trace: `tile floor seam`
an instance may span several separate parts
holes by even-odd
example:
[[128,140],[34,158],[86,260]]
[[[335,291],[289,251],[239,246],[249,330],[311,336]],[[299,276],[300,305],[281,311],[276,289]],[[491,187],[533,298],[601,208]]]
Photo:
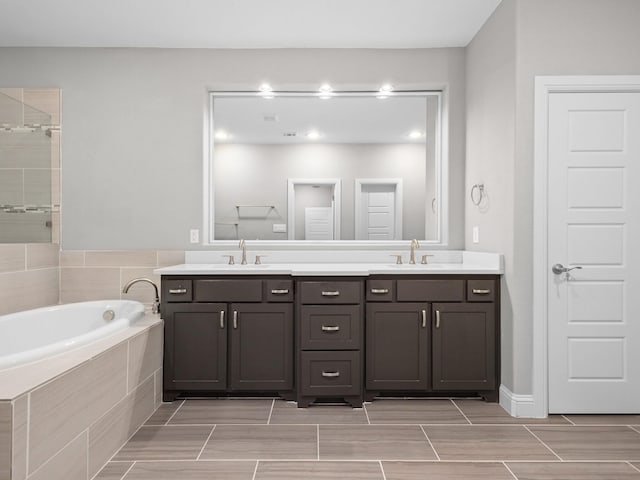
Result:
[[128,474],[133,468],[136,463],[136,461],[133,461],[133,462],[130,466],[125,472],[123,476],[122,476],[120,480],[126,480],[126,477]]
[[565,415],[561,415],[561,417],[568,421],[571,425],[576,426],[576,423],[571,420]]
[[364,410],[367,421],[368,424],[371,425],[371,422],[369,417],[368,412],[366,408],[366,402],[363,402],[363,410]]
[[260,460],[256,460],[256,462],[252,478],[252,480],[255,480],[257,473]]
[[271,407],[267,421],[267,425],[270,425],[272,414],[274,409],[275,401],[275,397],[272,401],[272,403]]
[[504,466],[513,477],[516,480],[518,480],[518,478],[514,473],[509,467],[506,462],[507,461],[502,461],[502,463]]
[[419,425],[420,428],[428,442],[434,453],[435,454],[438,461],[441,461],[440,457],[438,453],[433,445],[426,432],[423,426],[421,425]]
[[197,457],[196,456],[196,461],[200,460],[200,458],[209,441],[215,430],[217,425],[214,425],[212,429],[204,443]]
[[640,473],[640,468],[637,467],[630,462],[628,460],[626,463],[632,468]]
[[320,441],[319,424],[316,424],[316,433],[317,451],[317,459],[319,462],[320,458]]
[[453,399],[449,399],[451,402],[458,410],[463,416],[469,424],[473,424],[471,421],[458,405],[456,403]]
[[383,461],[379,460],[378,461],[380,468],[382,474],[383,480],[387,480],[386,477],[386,475],[383,467],[382,462]]
[[564,462],[564,460],[552,449],[543,441],[533,432],[525,425],[522,426],[541,443],[546,448],[562,462]]
[[169,423],[180,409],[184,404],[186,401],[187,400],[182,400],[182,402],[177,407],[170,417],[169,418],[164,425],[168,427]]
[[630,429],[638,433],[640,433],[640,430],[639,430],[633,426],[629,425],[627,425]]

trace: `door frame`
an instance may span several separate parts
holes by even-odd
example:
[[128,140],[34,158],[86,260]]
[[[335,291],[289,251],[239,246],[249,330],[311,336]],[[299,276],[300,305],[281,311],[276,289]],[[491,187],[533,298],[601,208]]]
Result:
[[295,185],[327,185],[333,187],[333,200],[332,204],[333,210],[333,218],[334,226],[333,230],[334,240],[340,240],[341,236],[341,178],[320,178],[316,179],[310,178],[288,178],[287,183],[287,234],[288,240],[295,240]]
[[547,417],[548,411],[548,304],[547,298],[548,288],[548,272],[550,267],[547,244],[548,238],[548,134],[549,96],[554,93],[598,93],[617,92],[640,93],[640,76],[618,75],[584,76],[535,76],[534,113],[534,185],[533,208],[533,362],[533,379],[532,390],[533,404],[529,413],[533,417]]
[[395,198],[394,213],[395,217],[394,232],[395,240],[402,240],[402,231],[403,223],[402,219],[403,209],[403,182],[401,178],[355,178],[355,206],[354,210],[355,230],[355,240],[359,240],[359,235],[363,234],[362,209],[362,201],[363,187],[371,185],[389,185],[395,187]]

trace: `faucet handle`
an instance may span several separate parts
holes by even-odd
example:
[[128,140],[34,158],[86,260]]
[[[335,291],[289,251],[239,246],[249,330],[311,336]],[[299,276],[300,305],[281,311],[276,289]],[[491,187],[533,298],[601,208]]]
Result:
[[260,265],[262,264],[261,259],[267,256],[268,255],[264,255],[260,254],[262,255],[257,255],[255,256],[255,260],[254,264],[256,265]]
[[228,265],[233,265],[235,264],[235,260],[234,255],[230,254],[222,256],[227,257],[229,258]]
[[428,264],[427,258],[430,257],[435,256],[432,254],[424,254],[422,255],[421,264]]
[[400,264],[404,263],[402,261],[402,255],[400,254],[393,254],[390,256],[395,257],[396,257],[396,264],[400,265]]

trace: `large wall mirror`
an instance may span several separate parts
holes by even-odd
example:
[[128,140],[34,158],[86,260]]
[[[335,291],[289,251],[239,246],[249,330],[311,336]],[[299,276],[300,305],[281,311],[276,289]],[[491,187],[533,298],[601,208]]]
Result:
[[209,241],[246,239],[276,241],[361,241],[382,242],[415,239],[441,244],[443,238],[442,205],[443,192],[442,183],[442,92],[420,91],[382,95],[378,92],[343,92],[322,96],[316,93],[286,92],[263,95],[254,93],[222,92],[211,94],[210,150],[208,200]]

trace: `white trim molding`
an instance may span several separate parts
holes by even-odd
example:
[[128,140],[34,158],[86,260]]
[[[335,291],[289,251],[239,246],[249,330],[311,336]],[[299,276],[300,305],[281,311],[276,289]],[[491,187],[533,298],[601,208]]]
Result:
[[499,403],[512,417],[535,418],[534,400],[533,395],[529,395],[515,394],[509,390],[506,386],[501,385],[499,391]]
[[554,93],[617,92],[640,92],[640,76],[604,76],[536,76],[535,81],[534,120],[534,193],[533,280],[533,392],[532,417],[546,417],[548,413],[548,379],[547,314],[548,310],[547,299],[549,269],[550,265],[547,246],[548,234],[548,130],[549,96]]

